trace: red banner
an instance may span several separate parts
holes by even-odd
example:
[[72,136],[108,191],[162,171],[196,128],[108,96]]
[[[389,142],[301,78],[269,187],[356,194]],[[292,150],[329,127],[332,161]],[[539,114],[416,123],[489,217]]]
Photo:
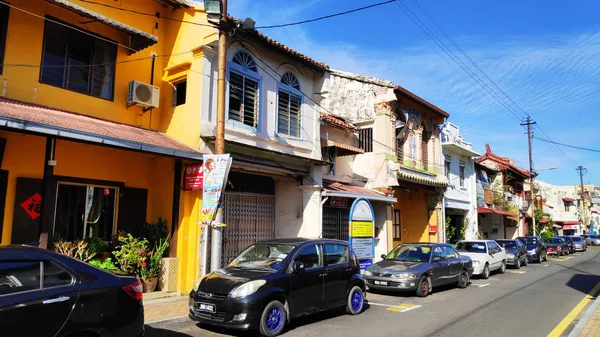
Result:
[[203,164],[196,164],[192,165],[185,165],[185,173],[184,190],[195,190],[203,188]]

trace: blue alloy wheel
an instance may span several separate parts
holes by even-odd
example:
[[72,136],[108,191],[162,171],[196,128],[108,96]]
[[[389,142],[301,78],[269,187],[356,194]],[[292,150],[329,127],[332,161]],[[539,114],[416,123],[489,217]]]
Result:
[[273,332],[278,331],[281,327],[283,323],[283,315],[282,311],[278,308],[272,308],[267,317],[267,319],[266,324],[268,329]]
[[357,311],[361,309],[362,307],[363,301],[363,297],[360,291],[361,290],[354,290],[353,294],[352,295],[351,303],[353,310]]

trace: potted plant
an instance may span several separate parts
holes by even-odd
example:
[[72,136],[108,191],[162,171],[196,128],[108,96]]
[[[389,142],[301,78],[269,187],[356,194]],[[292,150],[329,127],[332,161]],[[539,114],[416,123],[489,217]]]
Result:
[[146,239],[142,239],[134,238],[131,234],[127,233],[119,232],[116,238],[117,242],[113,254],[118,264],[120,270],[127,275],[136,276],[140,276],[140,272],[146,262],[147,250],[148,243]]
[[151,292],[155,290],[160,272],[161,268],[161,261],[162,257],[168,246],[168,235],[167,238],[161,238],[155,243],[154,248],[146,253],[146,259],[142,263],[140,271],[140,277],[144,292]]

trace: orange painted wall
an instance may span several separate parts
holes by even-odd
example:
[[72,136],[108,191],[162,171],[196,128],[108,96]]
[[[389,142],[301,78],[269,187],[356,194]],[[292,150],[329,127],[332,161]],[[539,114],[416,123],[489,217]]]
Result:
[[[427,202],[425,199],[426,189],[417,189],[411,188],[410,192],[403,189],[396,189],[395,194],[398,200],[394,205],[394,209],[400,209],[401,213],[402,237],[402,241],[394,240],[394,247],[400,243],[419,242],[438,242],[437,233],[429,234],[429,214],[427,206]],[[442,229],[438,225],[438,230]]]

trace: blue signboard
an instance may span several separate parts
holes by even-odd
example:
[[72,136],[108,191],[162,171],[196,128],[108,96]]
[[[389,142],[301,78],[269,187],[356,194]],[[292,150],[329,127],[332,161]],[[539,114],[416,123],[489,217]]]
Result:
[[363,198],[358,198],[353,203],[350,210],[349,221],[349,241],[360,262],[361,268],[362,270],[372,263],[375,253],[374,222],[374,211],[372,206],[368,200]]

